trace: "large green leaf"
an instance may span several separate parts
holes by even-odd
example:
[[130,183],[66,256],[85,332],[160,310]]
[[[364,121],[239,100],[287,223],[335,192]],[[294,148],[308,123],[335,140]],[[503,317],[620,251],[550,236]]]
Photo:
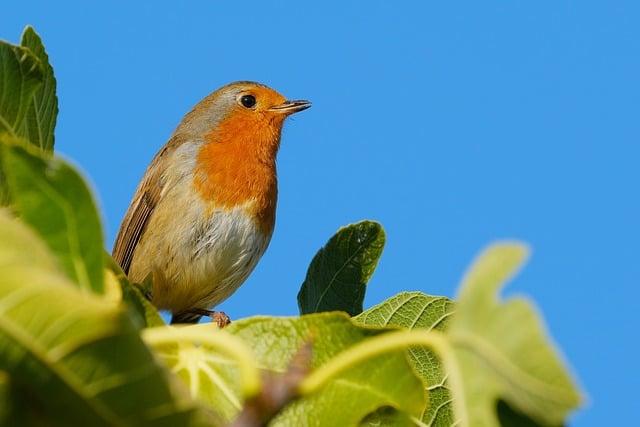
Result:
[[375,269],[384,247],[385,239],[385,233],[380,224],[372,221],[361,221],[361,222],[341,228],[314,257],[310,265],[305,279],[298,295],[298,302],[301,314],[305,314],[329,311],[344,311],[354,316],[361,312],[367,283]]
[[[305,425],[328,426],[346,426],[357,425],[368,414],[384,406],[391,406],[413,416],[419,416],[425,404],[423,386],[408,364],[404,347],[392,352],[378,355],[374,354],[364,360],[354,361],[328,381],[319,391],[289,405],[271,424],[275,426]],[[359,344],[366,345],[371,338],[380,335],[380,330],[356,326],[346,315],[339,313],[325,313],[295,318],[275,318],[257,317],[231,323],[229,331],[253,346],[260,367],[279,372],[285,371],[291,359],[306,342],[313,340],[313,357],[311,363],[312,371],[321,371],[330,366],[334,358]]]
[[180,425],[202,425],[210,415],[201,409],[169,379],[143,343],[125,311],[101,297],[79,290],[57,267],[58,263],[45,245],[26,227],[0,210],[0,336],[0,370],[10,373],[12,380],[28,391],[28,395],[53,424],[69,426]]
[[[450,320],[455,305],[449,298],[429,296],[419,292],[403,292],[365,311],[353,320],[364,325],[383,326],[393,326],[407,329],[444,330]],[[422,379],[429,394],[429,404],[424,411],[421,418],[426,425],[433,426],[451,426],[455,420],[453,413],[452,398],[446,378],[446,373],[436,355],[429,349],[422,347],[412,347],[409,352],[411,360],[416,371]],[[389,425],[383,418],[379,424]]]
[[0,40],[0,135],[4,132],[12,136],[20,136],[22,127],[34,94],[43,83],[44,77],[44,69],[38,57],[25,47],[12,45]]
[[55,254],[64,270],[80,287],[101,293],[104,289],[103,280],[103,235],[97,210],[92,195],[80,174],[72,167],[62,160],[43,157],[29,146],[4,143],[0,143],[1,156],[14,209],[22,219],[34,228]]
[[17,133],[44,151],[49,152],[53,150],[54,142],[54,132],[58,110],[58,104],[56,92],[56,82],[53,71],[43,44],[39,36],[32,27],[28,26],[24,31],[21,40],[21,45],[31,51],[40,61],[43,73],[42,84],[38,87],[30,98],[27,113],[22,125]]
[[503,285],[515,272],[526,257],[527,251],[523,245],[505,243],[489,247],[476,261],[468,273],[461,288],[455,313],[448,327],[447,333],[451,340],[454,355],[447,365],[453,372],[449,379],[454,391],[454,410],[461,425],[466,426],[491,427],[500,425],[496,410],[501,399],[514,409],[543,425],[558,425],[564,422],[568,414],[580,405],[581,397],[552,343],[548,338],[537,314],[530,303],[522,298],[512,298],[505,302],[499,302],[497,293]]
[[[408,363],[404,346],[382,354],[366,355],[367,344],[371,338],[385,335],[386,330],[356,326],[344,313],[323,313],[295,318],[255,317],[236,321],[225,328],[225,332],[235,335],[252,348],[260,368],[271,372],[282,373],[286,371],[291,360],[303,345],[311,340],[313,345],[311,366],[315,373],[322,373],[324,369],[329,369],[336,355],[343,355],[358,344],[363,345],[359,351],[365,351],[364,357],[350,363],[334,375],[329,375],[319,388],[285,408],[269,425],[276,426],[310,425],[321,426],[355,426],[370,413],[384,407],[392,407],[410,416],[419,417],[425,404],[423,386]],[[232,359],[216,351],[205,351],[201,346],[177,346],[157,350],[176,374],[185,380],[194,394],[216,408],[220,409],[229,421],[240,411],[243,400],[239,392],[237,366]],[[200,324],[179,329],[183,333],[190,330],[205,331],[209,334],[217,333],[217,326],[210,324]]]
[[[496,294],[503,283],[515,270],[525,256],[525,248],[519,245],[496,245],[483,254],[470,271],[462,288],[460,300],[453,315],[453,303],[447,298],[426,296],[419,293],[402,293],[364,312],[353,320],[365,324],[397,326],[408,329],[446,330],[450,341],[436,340],[441,345],[411,349],[412,361],[429,390],[430,404],[422,418],[424,424],[446,426],[456,423],[465,426],[559,425],[564,422],[568,413],[579,405],[579,394],[543,331],[537,316],[529,304],[521,299],[513,299],[503,305],[498,302]],[[369,422],[376,422],[380,425],[389,425],[386,419],[373,417]],[[447,359],[443,370],[442,357]]]

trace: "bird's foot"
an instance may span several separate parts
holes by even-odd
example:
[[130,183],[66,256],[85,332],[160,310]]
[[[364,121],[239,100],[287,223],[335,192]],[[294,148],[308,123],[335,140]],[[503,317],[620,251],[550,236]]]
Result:
[[227,326],[231,323],[231,320],[229,316],[225,313],[221,311],[214,311],[210,317],[211,317],[212,321],[216,322],[219,328],[223,328]]
[[231,320],[227,314],[221,311],[216,311],[205,309],[192,309],[191,312],[199,314],[203,316],[206,316],[211,318],[213,322],[217,323],[219,328],[223,328],[227,326],[231,323]]

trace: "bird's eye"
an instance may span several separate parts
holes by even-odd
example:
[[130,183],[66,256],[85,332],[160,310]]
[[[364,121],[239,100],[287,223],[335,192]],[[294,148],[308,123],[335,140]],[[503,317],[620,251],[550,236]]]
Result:
[[255,106],[256,104],[256,100],[255,96],[251,95],[243,95],[240,99],[240,103],[246,108],[251,108]]

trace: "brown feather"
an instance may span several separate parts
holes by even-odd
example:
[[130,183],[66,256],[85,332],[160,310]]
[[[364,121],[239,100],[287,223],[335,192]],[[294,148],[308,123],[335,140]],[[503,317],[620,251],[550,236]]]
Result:
[[163,175],[168,165],[169,156],[188,139],[175,134],[164,147],[157,153],[146,172],[145,177],[138,187],[135,193],[129,208],[121,224],[113,249],[112,257],[128,275],[135,250],[145,231],[148,222],[160,198],[164,185]]

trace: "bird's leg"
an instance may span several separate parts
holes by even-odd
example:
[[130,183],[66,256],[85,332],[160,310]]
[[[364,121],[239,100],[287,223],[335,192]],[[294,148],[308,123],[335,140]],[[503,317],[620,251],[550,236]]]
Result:
[[194,308],[187,311],[191,313],[209,317],[221,328],[225,327],[231,323],[231,319],[224,312],[198,308]]

